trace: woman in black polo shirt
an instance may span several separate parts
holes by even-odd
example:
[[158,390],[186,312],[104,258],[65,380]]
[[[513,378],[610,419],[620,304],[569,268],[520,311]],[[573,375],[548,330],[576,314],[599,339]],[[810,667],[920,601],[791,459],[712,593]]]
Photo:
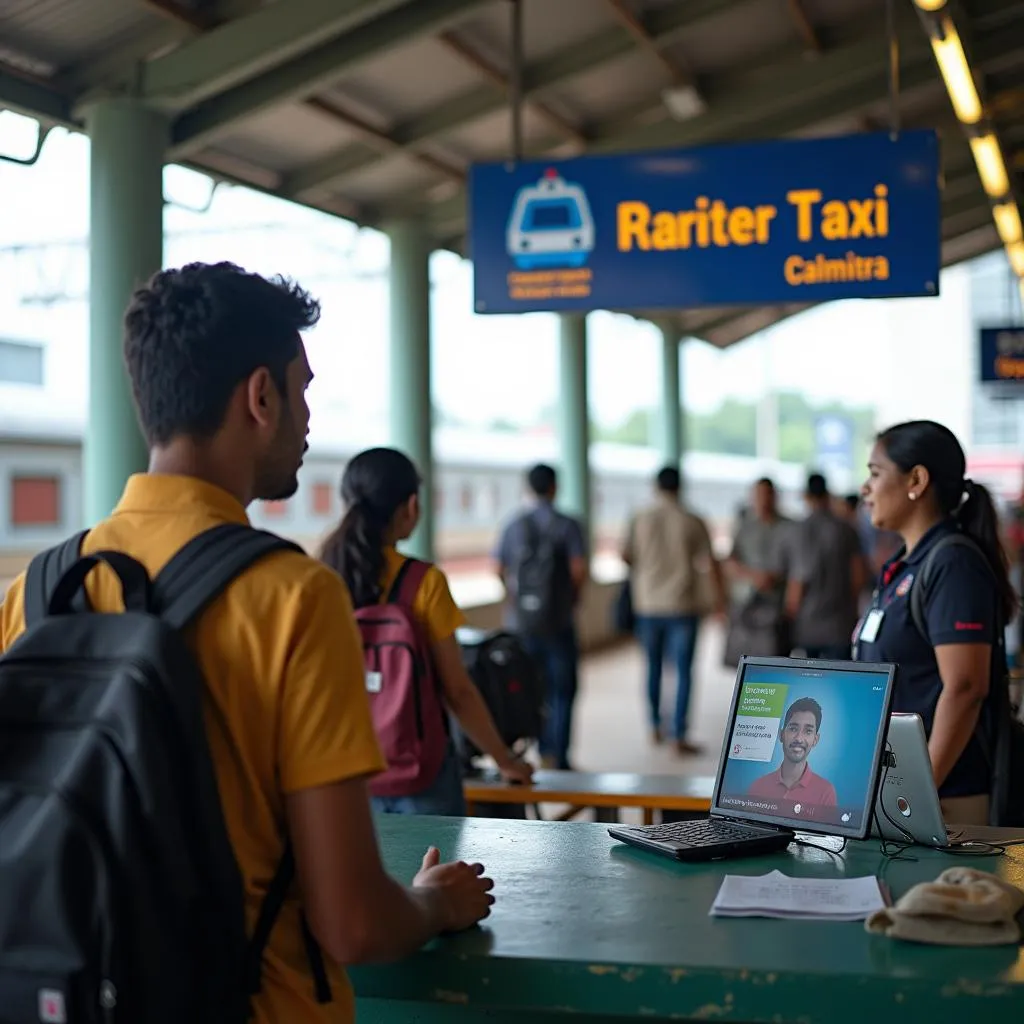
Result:
[[[995,509],[987,489],[965,478],[965,455],[957,439],[946,427],[931,421],[914,421],[891,427],[878,436],[869,460],[869,477],[861,490],[874,527],[898,532],[904,545],[884,566],[871,609],[861,620],[854,638],[858,660],[896,662],[899,668],[892,710],[919,713],[924,720],[933,771],[945,819],[965,824],[988,824],[992,776],[987,739],[993,727],[994,703],[989,699],[993,645],[1017,604],[1008,576],[1006,557],[999,540]],[[947,542],[936,552],[921,605],[925,635],[916,627],[911,612],[911,592],[930,552],[944,538],[959,532],[973,541],[976,547]]]

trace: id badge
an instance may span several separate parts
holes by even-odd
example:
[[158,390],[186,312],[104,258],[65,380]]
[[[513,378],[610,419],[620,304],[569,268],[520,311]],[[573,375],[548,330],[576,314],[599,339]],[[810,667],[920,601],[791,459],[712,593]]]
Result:
[[858,637],[858,642],[869,643],[874,643],[878,637],[881,625],[884,618],[884,611],[875,607],[869,611],[866,615]]
[[366,671],[366,688],[369,693],[380,693],[382,690],[382,682],[383,680],[382,673],[374,671]]

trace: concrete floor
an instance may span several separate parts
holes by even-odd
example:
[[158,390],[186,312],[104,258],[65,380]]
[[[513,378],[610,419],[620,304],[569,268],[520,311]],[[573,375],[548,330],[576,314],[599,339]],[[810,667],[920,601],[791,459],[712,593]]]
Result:
[[[632,644],[585,659],[574,717],[571,760],[575,768],[586,771],[626,771],[646,773],[692,775],[715,775],[736,672],[721,665],[725,630],[716,623],[708,622],[702,627],[695,659],[688,739],[704,748],[700,756],[680,756],[670,741],[656,747],[651,741],[646,709],[646,662],[639,648]],[[663,681],[664,722],[670,722],[676,691],[674,672],[666,665]]]

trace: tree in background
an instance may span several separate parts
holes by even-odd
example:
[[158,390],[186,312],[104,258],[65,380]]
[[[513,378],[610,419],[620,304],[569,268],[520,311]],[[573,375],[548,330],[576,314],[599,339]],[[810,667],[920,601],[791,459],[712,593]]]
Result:
[[[875,430],[875,413],[870,406],[853,407],[834,402],[814,405],[798,392],[782,392],[777,395],[779,456],[782,461],[809,466],[816,461],[815,423],[819,417],[830,414],[839,415],[851,421],[854,427],[853,448],[855,462],[869,450]],[[710,414],[684,414],[684,435],[687,450],[710,453],[753,457],[757,454],[757,404],[729,398]],[[592,440],[641,447],[656,443],[660,411],[648,408],[635,409],[624,419],[614,425],[591,420]],[[513,433],[527,429],[543,428],[551,430],[557,429],[557,408],[552,405],[544,409],[533,424],[521,426],[499,418],[486,425],[485,429],[503,433]],[[435,425],[461,426],[458,420],[435,406]]]
[[[828,414],[840,415],[854,423],[854,457],[869,448],[875,429],[875,414],[871,407],[852,407],[834,402],[817,405],[810,403],[802,394],[787,392],[778,394],[779,438],[779,457],[783,461],[809,465],[816,459],[815,423],[820,416]],[[690,450],[720,454],[754,456],[757,452],[757,404],[729,398],[713,412],[705,414],[684,414],[686,447]],[[632,412],[626,419],[615,425],[592,423],[593,439],[615,443],[642,446],[655,442],[659,413],[650,409],[640,409]]]

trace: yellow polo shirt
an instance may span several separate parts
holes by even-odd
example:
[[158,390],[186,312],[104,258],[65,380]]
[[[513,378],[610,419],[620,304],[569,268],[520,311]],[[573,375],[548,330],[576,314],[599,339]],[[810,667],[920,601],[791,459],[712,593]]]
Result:
[[[284,794],[381,771],[386,766],[377,745],[366,696],[362,650],[348,591],[338,575],[314,559],[293,551],[271,554],[237,578],[203,614],[194,629],[194,647],[206,681],[205,704],[207,732],[229,835],[244,879],[250,933],[262,899],[282,855],[285,833]],[[191,477],[142,474],[131,477],[113,515],[88,533],[83,550],[116,549],[137,558],[154,577],[179,549],[201,532],[220,523],[249,523],[243,506],[223,490]],[[299,903],[293,893],[275,926],[264,957],[263,988],[256,1000],[256,1024],[350,1024],[354,1019],[354,997],[344,970],[330,962],[328,967],[334,1002],[324,1006],[317,1004],[299,927]],[[0,613],[0,640],[6,650],[24,629],[23,575],[11,585]],[[94,608],[116,610],[123,608],[117,579],[104,567],[90,574],[87,591]]]

